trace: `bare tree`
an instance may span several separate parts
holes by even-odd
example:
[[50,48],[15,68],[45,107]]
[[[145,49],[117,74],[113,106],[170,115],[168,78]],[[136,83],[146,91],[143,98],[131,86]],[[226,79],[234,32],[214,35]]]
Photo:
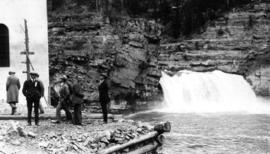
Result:
[[124,13],[125,8],[123,7],[125,7],[124,2],[126,1],[122,0],[121,1],[121,15],[125,14]]

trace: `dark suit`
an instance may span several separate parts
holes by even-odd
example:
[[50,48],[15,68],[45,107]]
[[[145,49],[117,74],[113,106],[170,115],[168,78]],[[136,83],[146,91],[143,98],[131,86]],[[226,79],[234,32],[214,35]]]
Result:
[[108,111],[107,107],[109,102],[110,102],[110,99],[108,93],[108,87],[107,80],[105,80],[99,85],[98,90],[99,88],[99,98],[101,105],[103,115],[103,119],[105,123],[107,123],[108,115]]
[[74,106],[73,123],[76,125],[81,125],[82,123],[82,115],[81,111],[83,100],[84,95],[82,94],[82,90],[80,85],[77,83],[75,83],[72,88],[72,92],[71,99],[72,105]]
[[69,109],[70,109],[70,102],[69,98],[70,96],[70,92],[68,84],[65,81],[61,86],[59,92],[60,95],[59,102],[56,108],[56,118],[59,123],[61,120],[61,110],[63,109],[65,111],[66,115],[66,120],[72,120],[72,115]]
[[27,101],[28,115],[28,124],[31,124],[32,112],[32,108],[34,103],[35,120],[35,124],[38,125],[39,121],[39,113],[38,111],[39,107],[39,103],[40,99],[44,94],[44,88],[38,80],[32,81],[34,80],[27,80],[26,82],[25,80],[22,91],[24,95],[25,96]]

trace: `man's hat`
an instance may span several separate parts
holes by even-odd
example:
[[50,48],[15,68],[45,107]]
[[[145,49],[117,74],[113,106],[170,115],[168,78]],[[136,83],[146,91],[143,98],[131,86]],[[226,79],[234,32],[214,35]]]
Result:
[[16,73],[13,71],[9,71],[9,75],[14,74]]
[[38,77],[39,77],[39,74],[38,73],[33,71],[34,72],[30,72],[30,75],[34,75]]
[[64,75],[59,78],[62,80],[67,80],[69,78],[65,75]]
[[104,79],[108,78],[108,74],[106,73],[102,73],[101,72],[100,77]]

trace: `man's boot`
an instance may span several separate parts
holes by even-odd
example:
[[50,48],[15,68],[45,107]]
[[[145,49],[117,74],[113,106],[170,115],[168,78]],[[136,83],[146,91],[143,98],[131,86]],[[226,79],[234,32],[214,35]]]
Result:
[[14,106],[13,102],[10,102],[9,104],[11,108],[11,115],[14,115],[15,111],[14,109],[15,105]]
[[14,115],[15,113],[15,109],[16,108],[12,107],[11,115]]
[[21,114],[17,112],[17,107],[14,107],[14,115],[19,115]]
[[52,120],[51,122],[56,124],[60,124],[61,122],[58,120]]

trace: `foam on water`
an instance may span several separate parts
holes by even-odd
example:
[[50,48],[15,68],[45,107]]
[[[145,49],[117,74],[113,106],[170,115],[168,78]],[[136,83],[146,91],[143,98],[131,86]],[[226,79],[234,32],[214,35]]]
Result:
[[251,87],[242,76],[238,75],[225,73],[217,70],[212,72],[196,72],[188,71],[184,70],[179,72],[172,77],[163,72],[160,81],[163,91],[164,95],[164,99],[166,106],[163,111],[170,112],[177,112],[181,113],[190,112],[200,113],[205,112],[234,112],[257,113],[270,113],[270,103],[263,103],[258,100],[254,92]]

